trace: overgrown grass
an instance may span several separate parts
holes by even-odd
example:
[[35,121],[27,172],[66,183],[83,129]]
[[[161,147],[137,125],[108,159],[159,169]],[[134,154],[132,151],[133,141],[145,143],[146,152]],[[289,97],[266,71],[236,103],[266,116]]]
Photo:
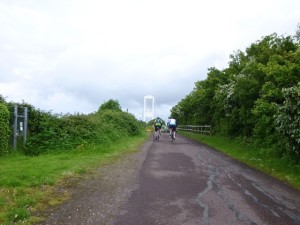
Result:
[[49,205],[58,204],[69,196],[64,194],[57,199],[53,194],[54,187],[63,183],[67,180],[71,180],[79,177],[83,174],[89,172],[96,167],[113,162],[120,157],[126,154],[136,151],[148,136],[145,132],[141,135],[124,139],[108,146],[102,145],[97,145],[88,147],[79,147],[71,151],[63,151],[59,153],[52,153],[31,157],[16,153],[4,157],[0,157],[0,224],[6,225],[15,223],[30,224],[34,221],[39,221],[40,218],[31,217],[31,214],[37,210],[41,210]]
[[239,139],[230,139],[225,137],[217,136],[211,136],[198,134],[194,134],[185,132],[179,132],[183,135],[211,146],[217,150],[226,154],[257,169],[274,177],[294,187],[295,188],[300,189],[300,165],[289,156],[281,157],[275,154],[269,149],[265,149],[254,147],[250,144],[245,143]]

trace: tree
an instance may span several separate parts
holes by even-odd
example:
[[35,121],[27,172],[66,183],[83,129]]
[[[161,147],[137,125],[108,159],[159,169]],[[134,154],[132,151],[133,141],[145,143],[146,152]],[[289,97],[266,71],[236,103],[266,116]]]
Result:
[[0,103],[5,103],[5,99],[0,93]]
[[299,45],[300,43],[300,23],[298,23],[296,33],[294,37],[295,37],[296,41],[298,41]]
[[226,74],[223,72],[213,67],[208,69],[209,73],[207,79],[200,81],[196,81],[193,91],[189,94],[183,99],[175,106],[171,109],[171,113],[172,117],[177,118],[178,121],[180,121],[180,124],[211,124],[213,119],[212,119],[214,114],[215,108],[213,101],[215,93],[215,91],[219,85],[223,84],[227,82]]
[[277,129],[279,133],[281,133],[287,141],[288,145],[287,149],[295,153],[299,156],[300,154],[300,98],[300,82],[295,87],[288,88],[283,89],[285,100],[283,105],[278,107],[278,113],[276,116]]
[[[210,68],[205,80],[197,81],[193,90],[175,106],[171,109],[171,113],[176,118],[181,120],[181,124],[199,124],[208,123],[212,125],[214,133],[235,137],[238,136],[250,138],[257,144],[269,147],[275,150],[280,148],[284,154],[292,151],[300,154],[299,113],[299,84],[296,88],[295,86],[300,80],[300,24],[298,24],[298,29],[295,37],[287,36],[279,36],[275,33],[265,37],[260,40],[253,43],[243,52],[239,50],[230,56],[229,66],[221,71],[214,68]],[[294,41],[297,39],[298,43]]]
[[122,112],[121,107],[118,101],[119,100],[116,100],[110,99],[110,100],[104,103],[99,107],[98,112],[100,112],[104,110],[108,110],[119,111],[121,112],[121,110]]

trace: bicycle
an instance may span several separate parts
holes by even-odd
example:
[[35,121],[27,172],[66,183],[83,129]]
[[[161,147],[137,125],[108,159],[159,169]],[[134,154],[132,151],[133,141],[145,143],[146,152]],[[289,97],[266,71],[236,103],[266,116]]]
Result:
[[155,140],[159,142],[160,137],[161,133],[160,135],[160,129],[157,129],[157,131],[154,130],[154,142]]
[[171,128],[171,137],[172,143],[175,139],[175,132],[176,134],[175,128]]

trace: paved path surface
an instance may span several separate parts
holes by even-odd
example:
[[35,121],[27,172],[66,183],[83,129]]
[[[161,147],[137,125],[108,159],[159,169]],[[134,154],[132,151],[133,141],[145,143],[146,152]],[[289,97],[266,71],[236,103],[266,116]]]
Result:
[[[168,135],[164,133],[159,142],[147,142],[139,153],[130,159],[125,159],[113,167],[99,169],[99,174],[106,170],[102,176],[97,176],[82,183],[75,192],[71,200],[57,209],[53,210],[45,224],[98,224],[133,225],[154,225],[158,224],[169,225],[278,225],[300,225],[300,192],[289,187],[251,168],[205,146],[180,136],[172,143]],[[113,180],[107,182],[108,178]]]

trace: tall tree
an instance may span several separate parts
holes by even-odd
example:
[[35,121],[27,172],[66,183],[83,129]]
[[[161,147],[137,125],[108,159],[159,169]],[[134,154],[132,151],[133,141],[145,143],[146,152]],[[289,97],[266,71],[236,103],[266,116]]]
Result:
[[[214,68],[210,68],[205,80],[197,81],[193,90],[170,111],[185,123],[191,123],[198,124],[209,123],[213,125],[214,132],[225,135],[236,136],[241,136],[254,138],[255,142],[267,146],[274,146],[280,144],[277,140],[283,140],[282,135],[285,135],[289,148],[299,148],[298,144],[299,138],[296,134],[296,130],[300,130],[298,122],[294,123],[288,118],[295,118],[293,122],[298,121],[297,113],[295,114],[293,110],[298,107],[298,102],[290,100],[291,96],[287,95],[287,90],[294,88],[296,83],[300,82],[300,46],[299,42],[300,24],[295,37],[287,36],[279,36],[275,33],[262,38],[262,39],[251,44],[244,52],[239,50],[230,56],[229,66],[221,71]],[[278,124],[283,128],[285,129],[278,129]],[[288,152],[290,150],[286,149],[284,151]],[[296,99],[299,99],[299,93]]]
[[104,110],[111,110],[118,111],[122,111],[121,108],[120,104],[119,104],[118,100],[116,100],[110,99],[110,100],[104,103],[99,107],[98,112],[100,112]]

